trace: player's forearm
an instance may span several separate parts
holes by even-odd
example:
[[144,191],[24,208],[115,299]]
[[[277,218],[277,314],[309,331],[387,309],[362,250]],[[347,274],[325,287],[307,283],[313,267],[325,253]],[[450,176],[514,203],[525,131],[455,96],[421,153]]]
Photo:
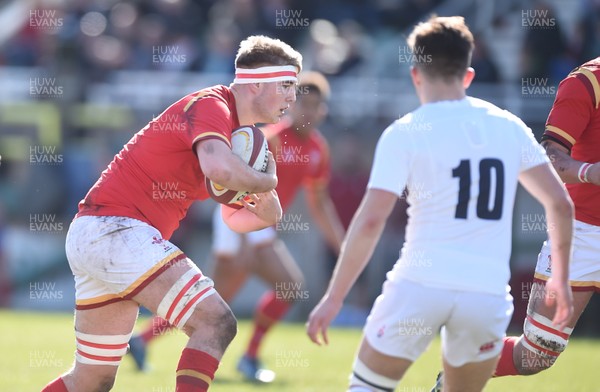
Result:
[[563,282],[568,282],[568,271],[571,254],[571,249],[573,230],[573,217],[574,213],[572,204],[568,198],[558,199],[551,205],[546,207],[546,215],[548,223],[548,233],[551,245],[552,265],[552,275],[554,279]]
[[275,188],[277,184],[277,180],[274,176],[263,173],[253,169],[245,163],[238,157],[231,153],[230,156],[223,159],[220,167],[208,174],[207,175],[212,181],[228,189],[243,191],[247,191],[253,193],[261,193],[266,192]]
[[[581,183],[579,176],[579,171],[581,167],[585,162],[577,161],[571,157],[564,147],[560,146],[553,142],[548,140],[541,143],[546,150],[546,152],[554,168],[563,182],[568,184]],[[587,178],[596,185],[600,185],[600,165],[596,164],[588,170]]]
[[232,207],[222,206],[222,217],[227,226],[232,230],[238,233],[247,233],[253,231],[260,230],[275,224],[277,220],[270,221],[266,221],[258,217],[258,216],[244,208],[238,209],[230,208]]
[[326,294],[329,298],[342,302],[347,295],[356,280],[367,264],[372,255],[376,245],[380,237],[385,225],[385,219],[378,219],[377,217],[369,216],[366,212],[356,216],[349,228],[347,235],[342,244],[340,255],[337,262],[330,285]]
[[231,152],[228,146],[220,140],[207,140],[198,143],[196,149],[201,168],[206,177],[218,184],[228,189],[258,193],[266,192],[276,187],[277,183],[277,177],[271,173],[263,173],[253,169],[249,166],[240,158]]

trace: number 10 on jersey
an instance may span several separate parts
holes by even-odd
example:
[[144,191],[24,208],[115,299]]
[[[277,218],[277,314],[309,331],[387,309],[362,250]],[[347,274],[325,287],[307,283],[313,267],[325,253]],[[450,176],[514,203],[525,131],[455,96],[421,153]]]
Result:
[[[501,219],[503,208],[504,184],[504,167],[501,160],[493,158],[485,158],[480,161],[478,166],[479,174],[479,190],[477,198],[476,214],[478,218],[489,220],[497,220]],[[459,165],[452,170],[452,178],[458,178],[459,183],[458,202],[456,207],[455,216],[456,219],[468,219],[468,205],[471,197],[470,193],[471,185],[471,162],[468,158],[460,161]],[[490,206],[490,198],[492,191],[492,173],[494,173],[495,184],[493,201]]]

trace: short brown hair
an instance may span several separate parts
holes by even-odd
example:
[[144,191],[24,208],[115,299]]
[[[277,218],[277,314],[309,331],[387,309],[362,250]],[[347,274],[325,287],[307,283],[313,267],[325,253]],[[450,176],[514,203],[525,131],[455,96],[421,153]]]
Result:
[[297,67],[300,72],[302,68],[302,55],[286,43],[280,40],[261,35],[250,36],[241,42],[235,60],[235,68],[256,68],[264,66],[275,66],[292,65]]
[[324,75],[318,72],[312,71],[308,71],[298,74],[298,87],[301,89],[305,89],[309,92],[313,92],[318,94],[324,100],[328,100],[330,96],[330,87],[328,82]]
[[416,25],[407,40],[412,53],[413,65],[432,77],[440,77],[446,80],[453,78],[462,78],[470,65],[474,42],[473,36],[466,24],[463,17],[458,16],[448,17],[439,17],[434,15],[427,20]]

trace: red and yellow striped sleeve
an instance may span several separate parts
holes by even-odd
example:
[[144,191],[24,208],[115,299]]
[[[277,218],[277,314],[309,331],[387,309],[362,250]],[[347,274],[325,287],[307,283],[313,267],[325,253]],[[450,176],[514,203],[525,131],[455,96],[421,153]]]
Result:
[[234,113],[235,109],[230,107],[233,103],[229,102],[228,97],[218,95],[220,91],[214,91],[207,93],[201,90],[198,94],[191,96],[189,100],[183,108],[184,115],[189,123],[189,132],[183,135],[191,149],[199,141],[210,139],[217,139],[222,141],[231,147],[230,139],[232,130],[238,126],[236,117]]
[[559,85],[556,97],[546,123],[545,130],[542,140],[552,140],[562,145],[570,150],[587,127],[594,112],[598,107],[600,103],[600,86],[597,73],[583,67],[578,67],[567,76]]

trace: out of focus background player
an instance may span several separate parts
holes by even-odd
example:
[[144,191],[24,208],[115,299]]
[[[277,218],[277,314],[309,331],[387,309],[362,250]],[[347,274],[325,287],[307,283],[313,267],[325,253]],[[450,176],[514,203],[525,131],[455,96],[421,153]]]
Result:
[[[515,193],[518,181],[543,204],[551,230],[554,269],[548,281],[546,301],[552,312],[552,323],[560,332],[572,316],[572,301],[567,274],[570,257],[573,213],[570,199],[529,128],[517,117],[485,101],[466,96],[466,91],[475,75],[470,65],[474,38],[461,17],[434,17],[416,26],[407,39],[411,50],[422,54],[411,69],[413,83],[422,106],[387,127],[378,142],[367,192],[349,228],[329,288],[309,317],[307,332],[313,342],[328,344],[327,328],[339,311],[349,290],[370,259],[392,209],[407,187],[409,204],[407,234],[397,262],[389,273],[367,321],[350,380],[349,392],[393,391],[406,371],[424,351],[441,327],[445,388],[451,391],[480,392],[492,373],[502,349],[501,342],[513,312],[512,298],[509,293],[509,257],[511,245],[510,231]],[[521,155],[523,149],[533,151],[532,159],[525,161]],[[421,186],[431,192],[423,196]]]
[[508,337],[504,339],[504,347],[495,376],[536,374],[552,366],[560,354],[565,350],[572,331],[595,291],[600,291],[600,162],[600,57],[575,68],[559,85],[555,101],[548,117],[542,142],[551,161],[567,188],[575,206],[575,222],[573,240],[573,256],[569,271],[569,283],[573,291],[574,316],[563,331],[557,330],[550,321],[553,309],[544,303],[545,285],[555,265],[550,240],[545,242],[539,255],[535,273],[535,282],[532,288],[527,315],[523,327],[523,334],[518,337]]
[[[278,231],[285,231],[287,226],[305,224],[285,215],[277,225],[243,235],[236,233],[223,224],[220,206],[213,215],[213,247],[214,267],[211,276],[221,296],[228,302],[232,301],[249,276],[255,275],[269,285],[270,289],[259,300],[255,313],[253,331],[244,355],[239,362],[237,368],[249,381],[271,382],[275,376],[273,372],[263,368],[258,358],[259,349],[266,334],[287,312],[289,308],[295,301],[304,300],[307,292],[303,274],[284,242],[276,237]],[[285,214],[299,192],[303,188],[308,208],[331,249],[338,253],[344,233],[344,230],[328,193],[328,185],[330,174],[330,153],[328,144],[318,128],[327,113],[327,101],[330,95],[330,86],[322,74],[314,72],[304,72],[299,75],[297,99],[289,111],[289,116],[277,124],[265,128],[270,150],[277,165],[278,181],[277,192]],[[155,318],[144,331],[132,339],[131,351],[139,369],[145,368],[146,344],[169,328],[168,323]]]
[[[560,83],[577,65],[582,65],[600,54],[600,2],[588,0],[405,0],[401,1],[197,0],[7,0],[0,2],[0,196],[0,316],[2,327],[0,349],[12,355],[0,357],[0,390],[37,390],[71,366],[74,347],[72,325],[75,291],[64,248],[67,230],[78,204],[133,133],[163,112],[166,107],[202,86],[228,85],[235,70],[234,59],[240,41],[249,35],[264,34],[287,42],[303,54],[303,69],[324,73],[331,86],[328,115],[319,128],[330,142],[331,178],[328,189],[341,222],[347,227],[365,191],[379,130],[418,107],[418,98],[412,92],[409,65],[422,54],[411,52],[405,39],[415,24],[431,15],[463,15],[475,38],[472,66],[477,71],[468,93],[513,112],[531,128],[539,142]],[[275,389],[299,383],[315,390],[344,388],[361,327],[398,253],[398,242],[406,235],[406,195],[396,206],[373,257],[333,325],[355,327],[335,332],[338,345],[332,350],[318,350],[302,336],[306,318],[325,290],[336,256],[309,213],[301,191],[286,216],[301,221],[281,225],[278,233],[305,277],[306,298],[291,306],[283,323],[269,333],[260,352],[260,360],[277,374]],[[559,389],[593,390],[597,385],[592,365],[599,360],[600,296],[592,296],[572,333],[560,366],[530,377],[504,377],[487,384],[490,391],[537,391],[542,383]],[[508,335],[520,335],[532,290],[536,259],[548,227],[541,205],[520,187],[516,191],[511,260],[511,286],[515,309]],[[226,354],[217,379],[224,380],[216,389],[226,392],[248,392],[253,388],[236,370],[237,361],[244,354],[254,327],[254,310],[261,296],[271,288],[253,276],[229,305],[238,320],[239,333]],[[139,375],[132,360],[121,361],[118,388],[125,390],[172,391],[176,383],[171,374],[187,338],[175,328],[152,346],[148,359],[153,371]],[[204,271],[211,271],[212,215],[217,203],[210,200],[193,204],[170,240]],[[439,364],[438,350],[429,350],[403,379],[406,389],[428,390]],[[143,329],[149,313],[143,313],[138,327]],[[429,188],[412,190],[427,198]]]

